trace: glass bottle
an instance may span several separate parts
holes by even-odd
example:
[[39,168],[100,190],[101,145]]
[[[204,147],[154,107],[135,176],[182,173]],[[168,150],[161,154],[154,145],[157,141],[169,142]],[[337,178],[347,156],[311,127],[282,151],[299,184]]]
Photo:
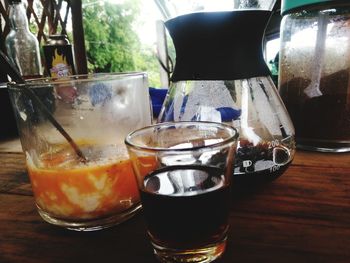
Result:
[[69,41],[67,35],[50,35],[47,42],[43,47],[45,58],[46,70],[49,75],[54,78],[58,78],[70,76],[75,74],[74,58],[72,46]]
[[39,44],[37,38],[31,33],[29,29],[28,20],[26,14],[26,10],[23,3],[19,0],[10,0],[9,11],[10,31],[5,40],[5,44],[8,56],[17,67],[19,71],[24,78],[33,78],[40,77],[42,74],[41,61],[39,48]]
[[165,22],[174,43],[176,51],[176,62],[172,78],[172,82],[158,119],[159,122],[174,121],[204,121],[225,122],[237,128],[240,135],[234,169],[234,185],[253,185],[273,180],[282,174],[292,161],[295,152],[294,135],[293,125],[275,86],[270,77],[270,73],[264,60],[262,50],[262,40],[265,28],[271,15],[271,11],[258,9],[269,2],[269,6],[275,1],[242,1],[239,5],[243,10],[220,11],[210,12],[197,12],[178,16]]
[[301,1],[283,0],[282,7],[281,40],[279,70],[279,91],[295,126],[297,147],[304,149],[327,152],[350,152],[350,146],[350,22],[350,2],[333,0],[305,0]]

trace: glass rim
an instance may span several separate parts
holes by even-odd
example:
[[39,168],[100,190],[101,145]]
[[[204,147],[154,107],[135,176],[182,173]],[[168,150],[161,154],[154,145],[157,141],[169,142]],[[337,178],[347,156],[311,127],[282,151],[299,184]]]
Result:
[[[168,122],[160,123],[149,125],[131,132],[125,137],[124,142],[127,146],[138,150],[147,151],[171,152],[173,151],[175,152],[194,151],[192,150],[204,149],[221,146],[233,141],[237,140],[239,135],[238,130],[232,126],[224,123],[213,122],[207,121],[181,121],[179,122]],[[204,125],[208,127],[216,127],[220,126],[226,130],[230,130],[235,132],[229,136],[221,141],[207,145],[190,147],[176,148],[170,149],[172,148],[158,147],[152,147],[136,144],[131,141],[131,137],[135,135],[140,134],[145,131],[148,130],[163,126],[166,127],[176,126],[177,125],[183,125],[187,126],[200,125]]]
[[147,72],[141,71],[135,71],[133,72],[120,72],[102,73],[104,72],[96,73],[83,74],[71,75],[66,77],[58,78],[50,77],[46,77],[30,79],[26,80],[25,83],[18,83],[11,81],[7,83],[7,87],[14,89],[19,88],[25,86],[29,87],[33,87],[43,85],[56,85],[65,84],[68,82],[76,82],[74,81],[84,82],[99,81],[111,79],[118,79],[136,77],[143,77],[141,78],[147,77]]

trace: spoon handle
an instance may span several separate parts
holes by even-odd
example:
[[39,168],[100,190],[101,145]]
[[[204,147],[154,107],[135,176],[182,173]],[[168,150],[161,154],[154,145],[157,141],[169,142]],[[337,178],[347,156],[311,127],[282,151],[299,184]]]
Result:
[[85,163],[88,161],[78,146],[68,133],[64,129],[57,121],[54,117],[42,102],[32,90],[26,86],[25,81],[16,68],[6,55],[0,50],[0,69],[7,73],[11,78],[12,80],[21,85],[19,85],[27,94],[34,102],[39,108],[40,110],[69,143],[81,161]]

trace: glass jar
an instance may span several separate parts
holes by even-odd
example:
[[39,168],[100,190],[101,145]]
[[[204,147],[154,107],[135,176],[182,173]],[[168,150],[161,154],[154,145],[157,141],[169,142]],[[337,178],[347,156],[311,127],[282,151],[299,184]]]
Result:
[[279,75],[279,91],[291,117],[296,130],[296,141],[299,148],[319,151],[336,152],[343,152],[350,151],[350,1],[310,0],[298,1],[282,0],[281,46],[280,50]]
[[43,47],[43,50],[45,58],[46,71],[51,77],[56,78],[66,77],[75,74],[74,58],[73,53],[73,49],[66,35],[50,35],[47,42]]

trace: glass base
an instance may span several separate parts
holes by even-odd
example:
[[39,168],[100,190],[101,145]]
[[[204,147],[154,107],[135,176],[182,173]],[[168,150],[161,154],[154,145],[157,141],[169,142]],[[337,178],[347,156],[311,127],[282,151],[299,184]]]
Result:
[[39,215],[43,218],[43,220],[51,224],[69,229],[69,230],[80,231],[94,231],[103,229],[111,227],[119,224],[127,220],[136,214],[141,207],[141,203],[123,212],[116,215],[112,215],[108,217],[105,217],[97,219],[82,221],[78,221],[66,220],[61,218],[57,218],[48,213],[44,211],[39,207],[37,205]]
[[296,145],[298,149],[311,151],[326,152],[333,153],[350,152],[350,142],[348,141],[334,141],[322,140],[306,139],[296,138]]
[[186,263],[186,262],[197,263],[206,263],[211,262],[220,257],[224,253],[226,246],[227,238],[225,235],[225,238],[218,242],[209,246],[207,246],[195,249],[175,249],[163,247],[156,244],[152,242],[154,248],[154,252],[156,256],[160,262],[164,262],[173,263],[181,262]]

